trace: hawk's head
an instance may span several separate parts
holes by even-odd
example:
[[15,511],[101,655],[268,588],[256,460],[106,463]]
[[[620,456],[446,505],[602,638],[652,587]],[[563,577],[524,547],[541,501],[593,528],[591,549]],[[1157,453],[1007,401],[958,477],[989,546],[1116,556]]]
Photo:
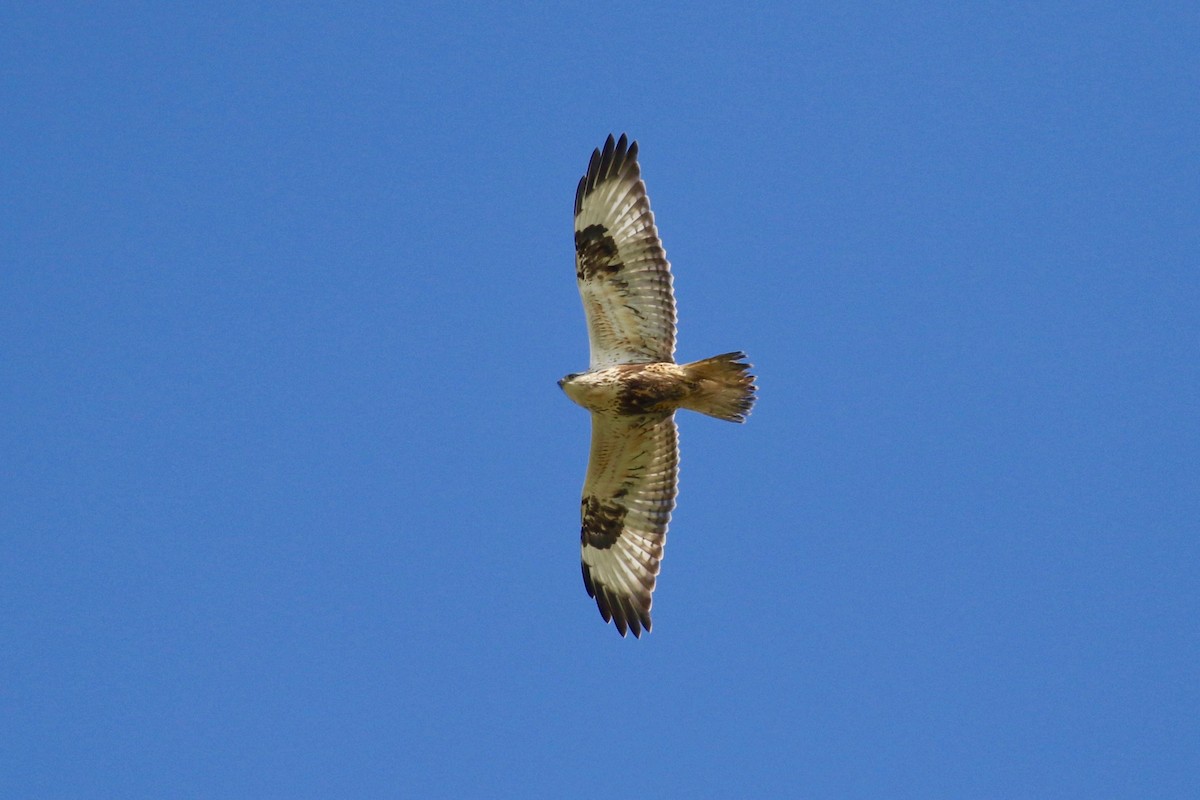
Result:
[[594,400],[597,388],[593,375],[588,373],[571,373],[559,380],[558,385],[572,401],[586,408],[590,408],[592,404],[588,400]]

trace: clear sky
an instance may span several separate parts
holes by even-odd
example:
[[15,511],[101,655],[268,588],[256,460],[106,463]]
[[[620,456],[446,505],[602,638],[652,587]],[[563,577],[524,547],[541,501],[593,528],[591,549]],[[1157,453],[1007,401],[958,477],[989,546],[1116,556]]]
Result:
[[[1200,783],[1200,18],[1193,3],[816,4],[605,4],[209,3],[4,3],[0,31],[0,796],[33,798],[435,797],[1184,798]],[[682,361],[745,349],[760,375],[760,402],[745,426],[681,414],[682,481],[648,637],[620,640],[585,594],[579,571],[578,512],[590,421],[554,384],[587,364],[587,341],[573,273],[571,201],[592,149],[623,130],[639,141],[644,175],[676,280]]]

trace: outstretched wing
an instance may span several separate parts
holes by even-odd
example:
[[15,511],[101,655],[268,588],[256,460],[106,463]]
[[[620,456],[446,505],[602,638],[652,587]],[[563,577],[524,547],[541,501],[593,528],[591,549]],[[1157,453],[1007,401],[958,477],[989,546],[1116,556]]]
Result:
[[669,264],[659,237],[637,161],[637,143],[628,144],[624,133],[616,143],[610,134],[602,150],[594,150],[585,176],[579,182],[575,202],[575,235],[577,280],[587,319],[590,345],[590,369],[595,370],[623,363],[648,363],[674,360],[676,312]]
[[673,414],[617,417],[593,413],[591,453],[581,504],[582,575],[589,595],[594,597],[605,622],[613,621],[622,637],[630,629],[636,637],[651,629],[651,605],[671,512],[675,505],[678,461],[678,436]]

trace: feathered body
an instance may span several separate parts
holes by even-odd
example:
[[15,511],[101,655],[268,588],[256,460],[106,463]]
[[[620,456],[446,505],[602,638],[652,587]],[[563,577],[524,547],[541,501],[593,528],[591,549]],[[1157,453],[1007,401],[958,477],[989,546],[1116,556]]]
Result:
[[571,400],[595,413],[625,416],[672,413],[679,408],[688,408],[720,419],[742,422],[753,404],[753,376],[748,373],[749,365],[740,361],[746,355],[736,352],[684,365],[668,362],[641,364],[626,364],[566,377],[559,383]]
[[585,586],[606,621],[613,621],[621,635],[650,630],[652,598],[677,489],[678,449],[674,412],[681,407],[729,421],[742,422],[751,409],[756,388],[743,352],[734,352],[682,365],[674,362],[676,312],[670,268],[656,228],[637,161],[637,146],[622,135],[618,141],[609,136],[602,151],[597,148],[577,189],[575,204],[576,276],[587,319],[591,354],[589,371],[566,376],[558,383],[570,399],[592,412],[591,454],[581,502],[582,569]]

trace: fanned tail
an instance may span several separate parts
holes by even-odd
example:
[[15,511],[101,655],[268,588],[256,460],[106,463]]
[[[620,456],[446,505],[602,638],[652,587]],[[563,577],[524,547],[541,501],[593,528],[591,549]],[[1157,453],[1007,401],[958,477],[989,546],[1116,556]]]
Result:
[[681,406],[716,418],[733,422],[743,422],[755,403],[755,377],[748,372],[752,365],[744,361],[747,357],[743,352],[737,351],[682,365],[688,380],[694,384],[694,388]]

